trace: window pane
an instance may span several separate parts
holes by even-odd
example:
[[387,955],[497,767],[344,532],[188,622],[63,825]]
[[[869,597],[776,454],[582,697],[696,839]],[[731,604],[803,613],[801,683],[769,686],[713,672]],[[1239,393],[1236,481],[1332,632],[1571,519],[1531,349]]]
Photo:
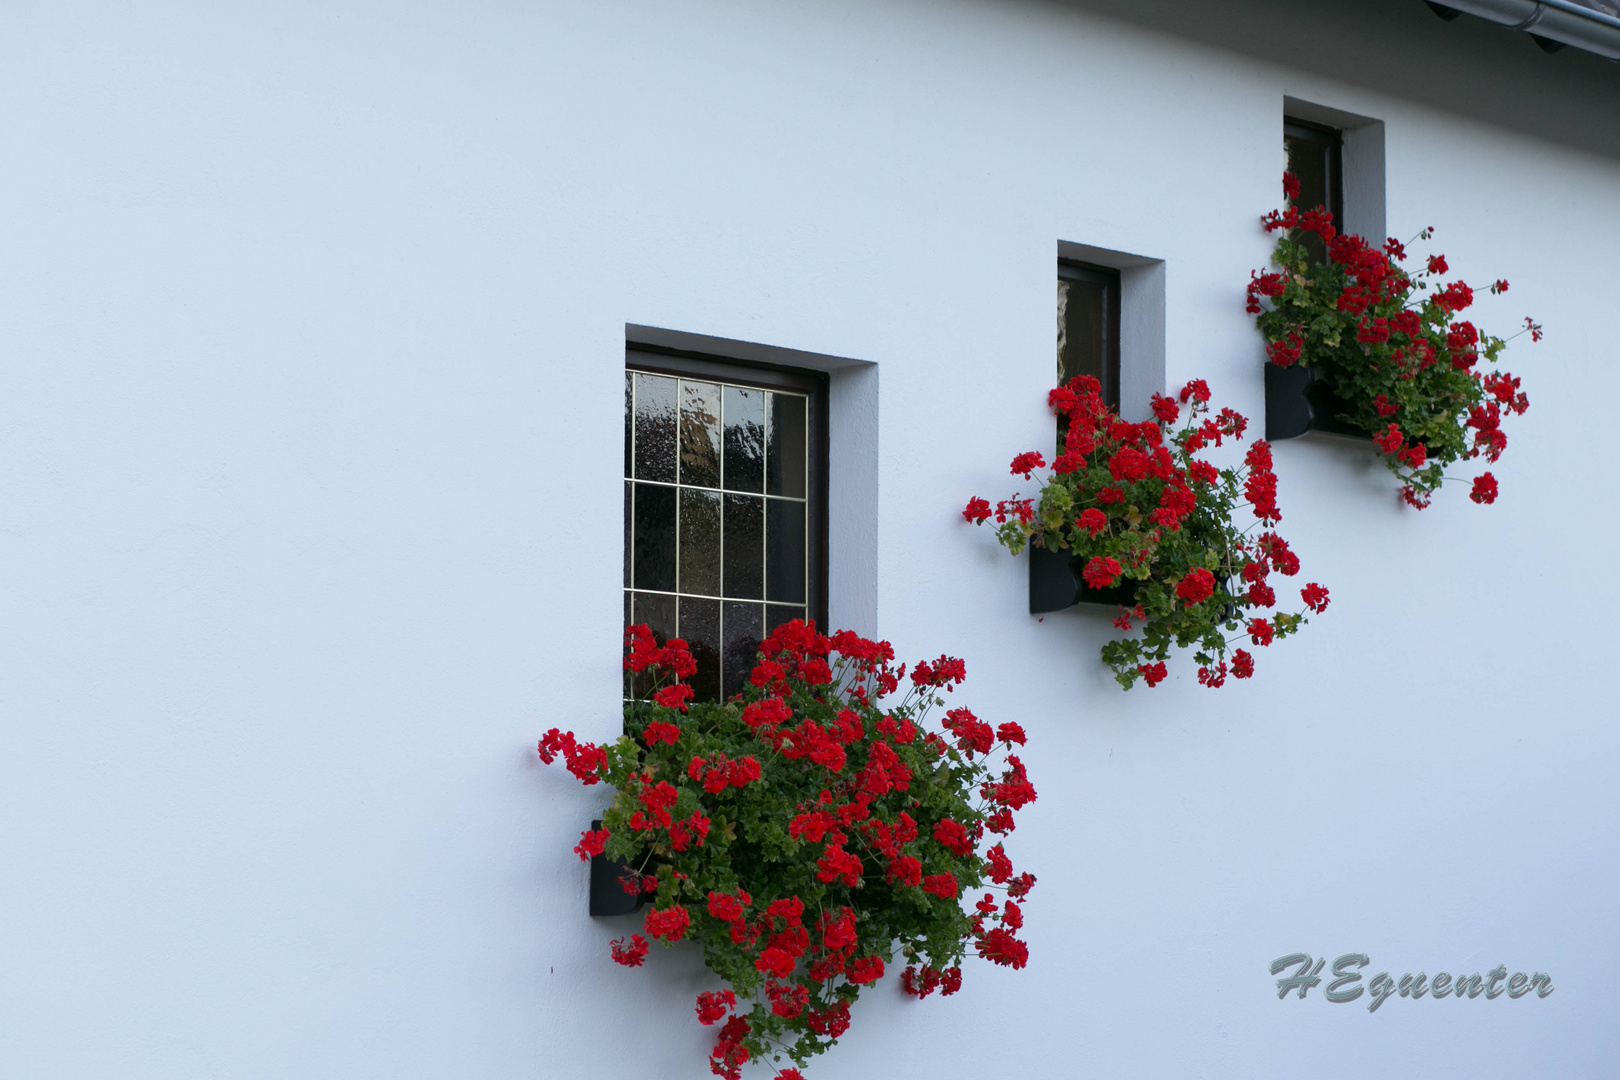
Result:
[[1329,157],[1328,148],[1323,142],[1285,136],[1288,171],[1293,172],[1300,183],[1300,193],[1294,203],[1303,211],[1329,205]]
[[624,486],[624,571],[623,584],[626,589],[632,586],[632,567],[633,529],[632,509],[633,505],[632,483],[626,482]]
[[674,483],[676,477],[676,379],[637,372],[635,376],[635,452],[636,478]]
[[770,498],[767,511],[767,600],[801,604],[805,602],[805,515],[803,502]]
[[744,599],[762,599],[764,544],[764,498],[728,494],[724,498],[724,567],[723,594],[728,597]]
[[766,631],[767,635],[772,632],[778,627],[795,619],[805,619],[805,611],[803,607],[769,604],[767,608],[767,616]]
[[806,399],[796,395],[773,393],[769,395],[767,439],[767,494],[804,498],[806,483]]
[[763,444],[765,392],[761,390],[727,386],[724,390],[724,487],[729,490],[759,492],[763,491]]
[[679,619],[680,635],[688,644],[699,669],[688,681],[693,688],[697,700],[714,701],[719,699],[720,677],[720,601],[683,597],[679,600]]
[[674,591],[676,582],[676,492],[674,488],[648,484],[635,484],[633,519],[633,575],[635,588]]
[[646,624],[660,644],[677,635],[676,604],[674,596],[652,593],[632,593],[632,624]]
[[756,603],[740,603],[728,601],[724,603],[723,635],[724,639],[723,674],[723,697],[728,698],[740,692],[748,681],[756,660],[756,656],[762,636],[763,605]]
[[1058,279],[1058,366],[1060,383],[1065,384],[1077,376],[1090,375],[1101,383],[1105,381],[1105,290],[1101,285],[1090,282]]
[[681,483],[714,488],[720,487],[720,385],[680,380],[680,455]]
[[721,498],[718,493],[684,488],[680,490],[679,557],[679,588],[680,592],[716,596],[720,595],[721,545]]
[[[1328,149],[1322,142],[1312,139],[1285,136],[1288,168],[1300,180],[1300,192],[1294,204],[1302,210],[1331,206],[1330,183],[1331,164]],[[1294,234],[1304,245],[1313,263],[1326,262],[1326,247],[1316,232],[1307,233],[1296,230]]]

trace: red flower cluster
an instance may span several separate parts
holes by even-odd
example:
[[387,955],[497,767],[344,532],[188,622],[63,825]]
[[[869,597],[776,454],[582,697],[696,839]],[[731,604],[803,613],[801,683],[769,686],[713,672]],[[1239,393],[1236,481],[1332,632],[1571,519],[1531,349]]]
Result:
[[650,910],[645,918],[645,930],[654,938],[663,938],[671,942],[681,940],[690,924],[690,917],[687,909],[678,904],[667,910]]
[[723,991],[702,993],[698,996],[696,1009],[700,1024],[713,1025],[723,1018],[737,1006],[737,1000],[733,991],[728,989]]
[[[649,745],[656,742],[662,742],[672,745],[678,741],[681,731],[676,725],[657,721],[648,724],[642,736]],[[691,688],[688,684],[676,684],[678,685],[660,689],[655,696],[657,703],[666,707],[678,707],[681,711],[685,711],[685,705],[659,699],[667,691],[679,688],[687,689],[687,694],[681,697],[690,698]]]
[[1090,559],[1084,569],[1083,578],[1087,586],[1097,589],[1108,587],[1117,582],[1123,569],[1118,560],[1110,556],[1097,556]]
[[690,779],[701,784],[708,794],[720,794],[729,787],[741,789],[760,779],[762,774],[760,763],[751,756],[731,761],[721,754],[711,760],[695,755],[687,765],[687,774]]
[[[1325,209],[1303,210],[1290,203],[1284,211],[1273,211],[1261,219],[1266,231],[1280,233],[1273,261],[1281,272],[1251,273],[1245,304],[1265,335],[1268,361],[1284,368],[1298,363],[1320,373],[1348,411],[1334,418],[1370,432],[1390,469],[1403,481],[1401,496],[1412,507],[1423,508],[1444,479],[1444,466],[1461,459],[1482,456],[1494,463],[1507,444],[1499,425],[1505,408],[1522,415],[1529,402],[1512,375],[1478,370],[1481,360],[1494,364],[1506,341],[1482,334],[1472,322],[1457,317],[1475,303],[1475,290],[1464,281],[1430,282],[1451,270],[1444,255],[1429,255],[1422,271],[1405,269],[1406,246],[1392,238],[1376,249],[1360,236],[1338,233]],[[1525,331],[1539,342],[1542,328],[1527,317]],[[1488,289],[1493,296],[1506,293],[1509,282],[1498,279]],[[1297,179],[1285,173],[1284,192],[1298,192]]]
[[978,951],[981,956],[994,962],[1017,969],[1024,967],[1028,959],[1028,946],[1005,928],[997,927],[986,932],[977,942]]
[[711,1071],[725,1080],[740,1080],[742,1067],[751,1057],[751,1051],[744,1041],[752,1029],[748,1021],[739,1016],[732,1016],[720,1031],[715,1048],[710,1055]]
[[[1061,418],[1062,443],[1035,505],[1013,516],[997,514],[997,539],[1016,554],[1032,543],[1053,551],[1072,551],[1071,565],[1089,590],[1124,586],[1136,592],[1136,602],[1122,606],[1113,624],[1128,635],[1140,621],[1142,636],[1109,642],[1102,654],[1126,688],[1141,679],[1151,688],[1167,678],[1165,660],[1172,645],[1198,644],[1205,685],[1222,685],[1228,644],[1224,631],[1240,629],[1242,607],[1273,607],[1277,598],[1265,579],[1273,567],[1297,573],[1298,561],[1274,532],[1267,532],[1258,547],[1232,518],[1240,493],[1261,526],[1275,526],[1281,519],[1271,446],[1262,439],[1250,444],[1240,469],[1224,470],[1195,455],[1245,437],[1249,421],[1228,407],[1212,413],[1210,386],[1202,379],[1189,380],[1175,395],[1152,395],[1153,422],[1129,423],[1104,403],[1097,380],[1083,376],[1049,392],[1048,403]],[[1251,284],[1255,297],[1280,296],[1288,287],[1281,275],[1257,275]],[[1272,637],[1288,636],[1304,623],[1302,614],[1278,614],[1268,624]],[[1013,473],[1029,478],[1045,459],[1028,451],[1015,457]],[[981,524],[991,517],[988,501],[974,496],[963,513],[967,520]],[[1366,279],[1373,283],[1385,256],[1375,252],[1363,259]],[[1254,663],[1251,656],[1238,663],[1235,677],[1249,677]]]
[[1206,569],[1199,567],[1189,572],[1176,587],[1176,594],[1188,608],[1203,603],[1213,595],[1215,584],[1214,576]]
[[1244,493],[1251,505],[1255,516],[1263,522],[1274,524],[1281,520],[1281,513],[1277,505],[1277,479],[1272,469],[1273,462],[1269,444],[1264,440],[1258,440],[1249,448],[1245,460],[1250,470],[1244,484]]
[[1020,475],[1027,479],[1029,478],[1034,469],[1045,467],[1044,457],[1038,452],[1026,452],[1018,455],[1012,460],[1010,472],[1014,475]]
[[593,857],[603,853],[609,834],[606,830],[587,830],[581,834],[581,842],[573,849],[582,861],[588,861]]
[[920,968],[914,965],[906,968],[902,976],[902,985],[905,993],[921,998],[926,997],[936,989],[940,990],[942,996],[948,996],[958,991],[961,986],[961,969],[955,966],[942,970],[925,965]]
[[610,943],[611,958],[618,964],[629,967],[638,967],[643,964],[649,948],[649,942],[639,934],[633,934],[630,945],[626,946],[622,937]]
[[[1304,340],[1297,334],[1291,333],[1284,337],[1267,343],[1268,360],[1279,367],[1289,367],[1300,359]],[[1260,310],[1258,301],[1253,301],[1253,309],[1256,313]]]
[[555,761],[559,753],[565,758],[567,770],[587,785],[596,784],[601,778],[598,774],[606,763],[606,752],[595,744],[577,741],[573,733],[560,731],[554,728],[549,730],[539,742],[538,751],[542,762],[549,764]]
[[941,687],[949,691],[965,680],[965,665],[962,660],[943,655],[933,662],[924,661],[916,664],[911,677],[914,684],[919,687]]
[[662,647],[657,645],[655,637],[644,624],[628,627],[625,635],[627,651],[623,666],[628,671],[640,673],[654,667],[665,668],[678,679],[685,679],[696,673],[697,667],[686,642],[678,638],[669,639]]
[[[552,730],[540,744],[545,761],[566,757],[571,771],[586,782],[608,781],[618,792],[600,828],[583,833],[576,854],[629,860],[624,886],[654,895],[640,934],[610,944],[613,962],[632,968],[644,964],[651,940],[697,942],[731,986],[697,996],[699,1023],[720,1026],[709,1064],[716,1075],[737,1079],[750,1060],[786,1053],[800,1064],[845,1033],[858,992],[883,980],[896,941],[908,960],[902,983],[914,995],[961,985],[960,959],[970,947],[992,962],[1024,967],[1029,949],[1017,936],[1033,875],[1018,872],[1001,842],[979,853],[986,832],[1012,833],[1014,812],[1037,799],[1023,762],[1009,752],[999,769],[985,759],[1028,740],[1019,723],[989,724],[966,707],[949,709],[938,730],[925,727],[926,713],[965,680],[965,663],[951,656],[896,668],[892,647],[844,631],[829,637],[796,620],[767,637],[743,695],[723,705],[666,693],[690,674],[690,651],[679,641],[659,645],[643,626],[628,631],[626,668],[640,678],[626,710],[626,736],[609,749],[581,743],[571,734]],[[986,885],[1004,889],[1010,900],[993,911],[963,912],[961,895]],[[802,1080],[796,1068],[779,1073]]]

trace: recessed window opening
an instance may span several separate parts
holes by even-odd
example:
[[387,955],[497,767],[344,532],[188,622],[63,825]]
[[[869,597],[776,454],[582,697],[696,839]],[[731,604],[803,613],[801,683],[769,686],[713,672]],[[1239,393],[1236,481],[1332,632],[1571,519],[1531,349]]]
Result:
[[1057,289],[1057,377],[1060,385],[1080,375],[1090,375],[1099,381],[1105,403],[1118,410],[1120,400],[1120,276],[1117,270],[1059,258]]
[[753,666],[760,640],[778,625],[796,618],[825,621],[825,378],[817,373],[746,367],[712,360],[638,351],[628,352],[625,382],[624,605],[625,624],[646,623],[660,640],[679,636],[689,643],[699,670],[690,681],[699,700],[721,700],[739,692]]
[[[1285,115],[1284,140],[1289,171],[1300,181],[1300,193],[1295,202],[1304,211],[1324,206],[1332,215],[1335,228],[1341,231],[1345,228],[1343,188],[1343,133],[1338,129]],[[1308,234],[1307,243],[1318,262],[1326,259],[1325,247],[1315,234]]]

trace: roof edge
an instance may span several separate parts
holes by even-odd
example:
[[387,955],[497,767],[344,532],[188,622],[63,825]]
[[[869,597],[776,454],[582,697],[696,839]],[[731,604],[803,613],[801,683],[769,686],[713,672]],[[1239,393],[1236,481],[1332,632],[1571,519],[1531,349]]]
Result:
[[1620,18],[1605,13],[1570,0],[1445,0],[1430,5],[1440,11],[1446,9],[1468,13],[1509,28],[1526,32],[1543,42],[1556,43],[1553,48],[1566,45],[1620,62]]

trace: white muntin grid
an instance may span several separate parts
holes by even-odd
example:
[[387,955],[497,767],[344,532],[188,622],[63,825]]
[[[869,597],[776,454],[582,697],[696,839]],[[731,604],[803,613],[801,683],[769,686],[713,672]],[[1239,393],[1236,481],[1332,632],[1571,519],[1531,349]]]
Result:
[[[809,401],[806,393],[711,378],[692,378],[626,369],[626,434],[625,607],[632,622],[647,622],[635,597],[669,597],[676,611],[672,633],[686,633],[686,605],[701,603],[716,610],[713,646],[718,667],[714,677],[723,696],[727,681],[728,605],[749,604],[749,622],[758,619],[760,636],[769,631],[773,615],[804,618],[809,597]],[[667,523],[674,536],[674,589],[637,588],[636,524],[642,488],[658,487],[673,492],[674,519]],[[714,591],[696,591],[684,565],[682,516],[689,504],[683,492],[703,493],[712,499],[718,548]],[[727,500],[750,499],[759,511],[758,596],[735,596],[734,574],[727,574]],[[798,600],[772,600],[770,593],[773,565],[770,552],[772,504],[796,504],[799,530]],[[673,385],[675,405],[652,417],[665,450],[674,457],[675,480],[642,477],[641,449],[643,392]],[[801,495],[771,494],[771,440],[767,420],[776,418],[782,404],[798,410],[797,484],[779,483],[779,488],[800,491]],[[726,421],[738,423],[727,407],[749,406],[745,420],[751,440],[757,448],[758,488],[727,487]],[[688,465],[684,438],[689,417],[715,463],[708,477],[687,475],[701,470]],[[751,670],[755,649],[749,646],[745,663]],[[712,412],[700,408],[706,401],[716,406]],[[731,672],[733,684],[741,672]]]

